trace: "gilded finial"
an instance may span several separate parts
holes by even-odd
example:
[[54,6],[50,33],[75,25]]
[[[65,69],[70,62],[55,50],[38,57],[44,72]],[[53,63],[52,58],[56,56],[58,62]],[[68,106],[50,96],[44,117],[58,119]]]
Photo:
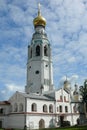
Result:
[[46,23],[46,19],[41,15],[41,11],[40,7],[41,7],[40,3],[38,3],[38,15],[33,21],[35,27],[41,25],[45,27]]
[[41,5],[42,4],[38,3],[38,16],[41,16],[41,8],[40,10]]

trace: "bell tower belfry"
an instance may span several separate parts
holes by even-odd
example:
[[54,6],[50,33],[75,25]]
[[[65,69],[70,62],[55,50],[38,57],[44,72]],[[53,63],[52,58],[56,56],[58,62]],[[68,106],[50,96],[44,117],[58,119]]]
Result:
[[38,15],[33,21],[35,31],[32,37],[31,43],[28,47],[28,53],[27,70],[27,84],[25,88],[26,93],[42,93],[46,91],[49,91],[54,89],[53,86],[53,74],[52,63],[51,50],[50,43],[48,39],[47,35],[45,31],[46,22],[45,18],[41,15],[40,4],[38,6]]

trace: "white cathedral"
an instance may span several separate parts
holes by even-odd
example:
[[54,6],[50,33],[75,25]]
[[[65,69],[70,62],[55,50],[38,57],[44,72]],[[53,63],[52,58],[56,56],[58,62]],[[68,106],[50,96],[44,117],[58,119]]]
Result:
[[27,82],[25,88],[25,92],[21,92],[17,91],[10,97],[8,101],[1,101],[0,104],[0,128],[15,128],[24,129],[25,126],[28,129],[39,129],[43,128],[60,127],[65,122],[70,122],[70,126],[77,124],[77,120],[79,119],[78,104],[79,98],[77,90],[77,85],[75,85],[75,90],[71,92],[70,84],[68,80],[66,79],[60,89],[55,90],[53,83],[53,74],[52,61],[51,50],[51,46],[46,33],[45,31],[46,21],[44,17],[41,14],[40,8],[38,8],[38,15],[33,21],[35,31],[32,37],[31,43],[28,47],[28,51],[27,72]]

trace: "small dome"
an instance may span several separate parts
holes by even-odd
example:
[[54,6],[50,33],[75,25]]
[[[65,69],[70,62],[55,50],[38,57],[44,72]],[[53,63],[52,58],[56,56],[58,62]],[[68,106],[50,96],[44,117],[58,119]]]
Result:
[[79,100],[79,95],[73,95],[73,100],[76,102],[80,101]]
[[35,27],[39,25],[41,25],[45,27],[46,23],[46,19],[42,16],[41,16],[40,3],[38,6],[38,15],[33,21],[33,23]]
[[64,84],[68,84],[69,83],[67,79],[66,81],[65,79]]
[[40,15],[36,17],[33,21],[33,23],[35,27],[39,25],[45,26],[46,24],[46,19]]
[[64,82],[64,89],[68,89],[69,91],[70,87],[70,84],[68,80],[66,79]]

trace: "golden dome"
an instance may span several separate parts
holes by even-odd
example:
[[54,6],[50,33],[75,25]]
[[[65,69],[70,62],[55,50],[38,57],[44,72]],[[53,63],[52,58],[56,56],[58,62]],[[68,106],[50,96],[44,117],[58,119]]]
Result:
[[38,8],[38,15],[33,21],[33,23],[35,27],[39,25],[45,26],[46,24],[46,20],[42,15],[41,17],[40,5],[39,3]]
[[73,95],[73,98],[74,102],[78,102],[79,100],[79,95]]
[[66,78],[66,80],[64,82],[64,89],[66,90],[70,90],[70,83],[67,79],[67,75]]

